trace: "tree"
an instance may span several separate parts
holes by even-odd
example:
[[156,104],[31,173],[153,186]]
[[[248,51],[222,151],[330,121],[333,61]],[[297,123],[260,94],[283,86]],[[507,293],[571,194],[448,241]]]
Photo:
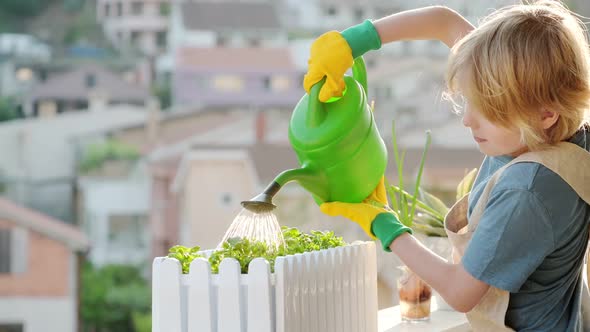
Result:
[[142,277],[139,268],[123,265],[108,265],[97,269],[89,263],[84,265],[82,273],[81,312],[83,331],[96,331],[127,332],[135,330],[133,316],[144,315],[150,311],[151,295],[147,281]]
[[14,119],[20,118],[22,117],[19,111],[18,106],[15,101],[11,98],[0,98],[0,122],[5,121],[13,120]]
[[41,12],[45,8],[48,3],[53,2],[52,0],[2,0],[0,3],[0,10],[8,13],[14,15],[21,17],[28,17],[35,16]]
[[159,83],[156,83],[152,88],[152,94],[154,94],[158,99],[160,103],[161,108],[164,110],[168,109],[171,106],[172,102],[171,87],[169,82],[163,82]]

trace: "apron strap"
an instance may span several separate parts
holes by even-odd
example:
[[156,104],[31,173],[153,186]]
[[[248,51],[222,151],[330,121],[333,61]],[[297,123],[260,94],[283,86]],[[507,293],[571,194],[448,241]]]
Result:
[[[575,144],[567,142],[561,142],[557,145],[542,151],[528,152],[521,155],[502,167],[494,173],[486,185],[472,212],[471,218],[477,222],[482,215],[488,201],[490,193],[503,172],[511,165],[521,162],[535,162],[543,165],[557,174],[572,187],[573,190],[588,204],[590,204],[590,153]],[[468,228],[472,229],[476,226],[470,223]]]

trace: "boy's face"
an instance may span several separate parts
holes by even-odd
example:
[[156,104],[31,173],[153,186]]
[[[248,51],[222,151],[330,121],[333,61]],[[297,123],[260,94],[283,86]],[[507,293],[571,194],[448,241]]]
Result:
[[[526,145],[521,142],[521,138],[520,131],[516,128],[508,128],[500,126],[491,122],[479,111],[470,105],[469,100],[463,98],[466,102],[463,108],[463,125],[469,128],[481,152],[489,156],[509,155],[515,157],[527,151]],[[465,70],[459,73],[457,82],[460,91],[469,92],[470,85],[469,71]],[[469,93],[464,93],[464,95],[469,95]]]
[[521,142],[521,137],[520,132],[517,128],[511,129],[499,126],[489,121],[479,111],[471,109],[468,104],[464,106],[463,120],[462,118],[463,125],[469,128],[472,134],[474,139],[477,143],[481,152],[489,156],[509,155],[515,157],[527,151],[526,145]]

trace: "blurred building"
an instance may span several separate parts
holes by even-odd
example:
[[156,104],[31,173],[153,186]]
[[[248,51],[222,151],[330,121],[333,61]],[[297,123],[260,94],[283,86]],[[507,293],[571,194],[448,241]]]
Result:
[[305,92],[300,84],[302,76],[291,59],[290,51],[285,48],[217,48],[183,48],[178,50],[172,80],[172,96],[176,105],[196,105],[200,107],[221,106],[266,107],[293,107]]
[[[164,197],[154,196],[161,194],[162,182],[166,183],[166,176],[160,168],[155,169],[147,158],[136,161],[111,160],[104,162],[97,171],[79,173],[77,189],[79,198],[78,205],[81,225],[93,243],[93,249],[89,256],[90,260],[98,266],[115,263],[147,266],[152,257],[154,238],[166,238],[168,247],[173,245],[178,237],[176,220],[177,210],[170,207],[176,205],[175,197],[169,194],[169,184],[164,184]],[[161,112],[156,105],[151,105],[145,122],[137,122],[103,131],[92,132],[76,137],[77,149],[83,149],[91,141],[100,141],[109,137],[147,155],[156,150],[163,150],[177,154],[174,149],[183,150],[181,142],[186,138],[211,129],[229,120],[231,116],[225,110],[203,111],[192,108]],[[166,215],[167,224],[156,230],[153,224],[153,215]],[[173,239],[165,234],[176,234]]]
[[24,34],[2,33],[0,35],[0,56],[13,56],[23,58],[35,59],[43,61],[47,61],[50,60],[52,52],[50,46],[44,43],[31,35]]
[[170,11],[170,6],[171,0],[96,0],[96,6],[97,20],[102,24],[104,33],[114,46],[124,52],[129,52],[138,51],[138,53],[150,56],[154,56],[164,52],[167,44],[168,25],[168,18]]
[[280,20],[279,9],[274,1],[219,1],[187,0],[175,2],[172,8],[170,22],[169,51],[173,53],[179,48],[186,47],[210,48],[219,47],[270,47],[285,46],[287,42],[287,31]]
[[97,64],[86,64],[61,74],[53,76],[46,81],[35,86],[26,95],[23,109],[26,116],[52,117],[61,113],[80,110],[106,107],[110,105],[125,104],[142,106],[146,105],[151,96],[149,90],[136,84],[127,81],[122,77]]
[[13,97],[18,99],[30,89],[38,79],[35,69],[38,65],[46,63],[51,60],[52,51],[49,46],[30,35],[4,33],[0,35],[0,97]]
[[82,151],[76,149],[75,141],[76,137],[99,133],[119,127],[145,122],[148,114],[143,108],[125,105],[99,107],[83,112],[72,112],[49,118],[27,118],[0,123],[0,149],[2,153],[0,160],[0,181],[2,194],[23,205],[68,222],[76,222],[75,213],[76,182],[79,158],[82,158]]
[[90,245],[88,239],[77,229],[60,221],[18,205],[1,197],[0,202],[0,331],[49,331],[72,332],[78,331],[80,274],[81,257],[89,250]]

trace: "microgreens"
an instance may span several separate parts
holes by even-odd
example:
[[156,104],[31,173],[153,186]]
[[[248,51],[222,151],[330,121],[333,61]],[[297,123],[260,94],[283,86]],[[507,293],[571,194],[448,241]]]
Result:
[[[261,257],[266,259],[269,263],[272,271],[274,272],[274,264],[276,257],[289,255],[332,248],[346,245],[345,241],[330,231],[323,232],[319,231],[311,231],[309,234],[300,232],[297,228],[293,228],[281,227],[285,241],[285,246],[277,249],[271,248],[264,242],[253,241],[247,238],[231,238],[223,243],[221,247],[212,252],[208,259],[213,273],[218,273],[219,269],[219,265],[224,258],[235,258],[240,264],[242,273],[247,273],[249,264],[254,258]],[[189,273],[190,263],[196,258],[205,256],[199,254],[200,247],[196,247],[190,248],[178,245],[171,248],[167,257],[175,258],[181,262],[182,272],[185,274]]]

